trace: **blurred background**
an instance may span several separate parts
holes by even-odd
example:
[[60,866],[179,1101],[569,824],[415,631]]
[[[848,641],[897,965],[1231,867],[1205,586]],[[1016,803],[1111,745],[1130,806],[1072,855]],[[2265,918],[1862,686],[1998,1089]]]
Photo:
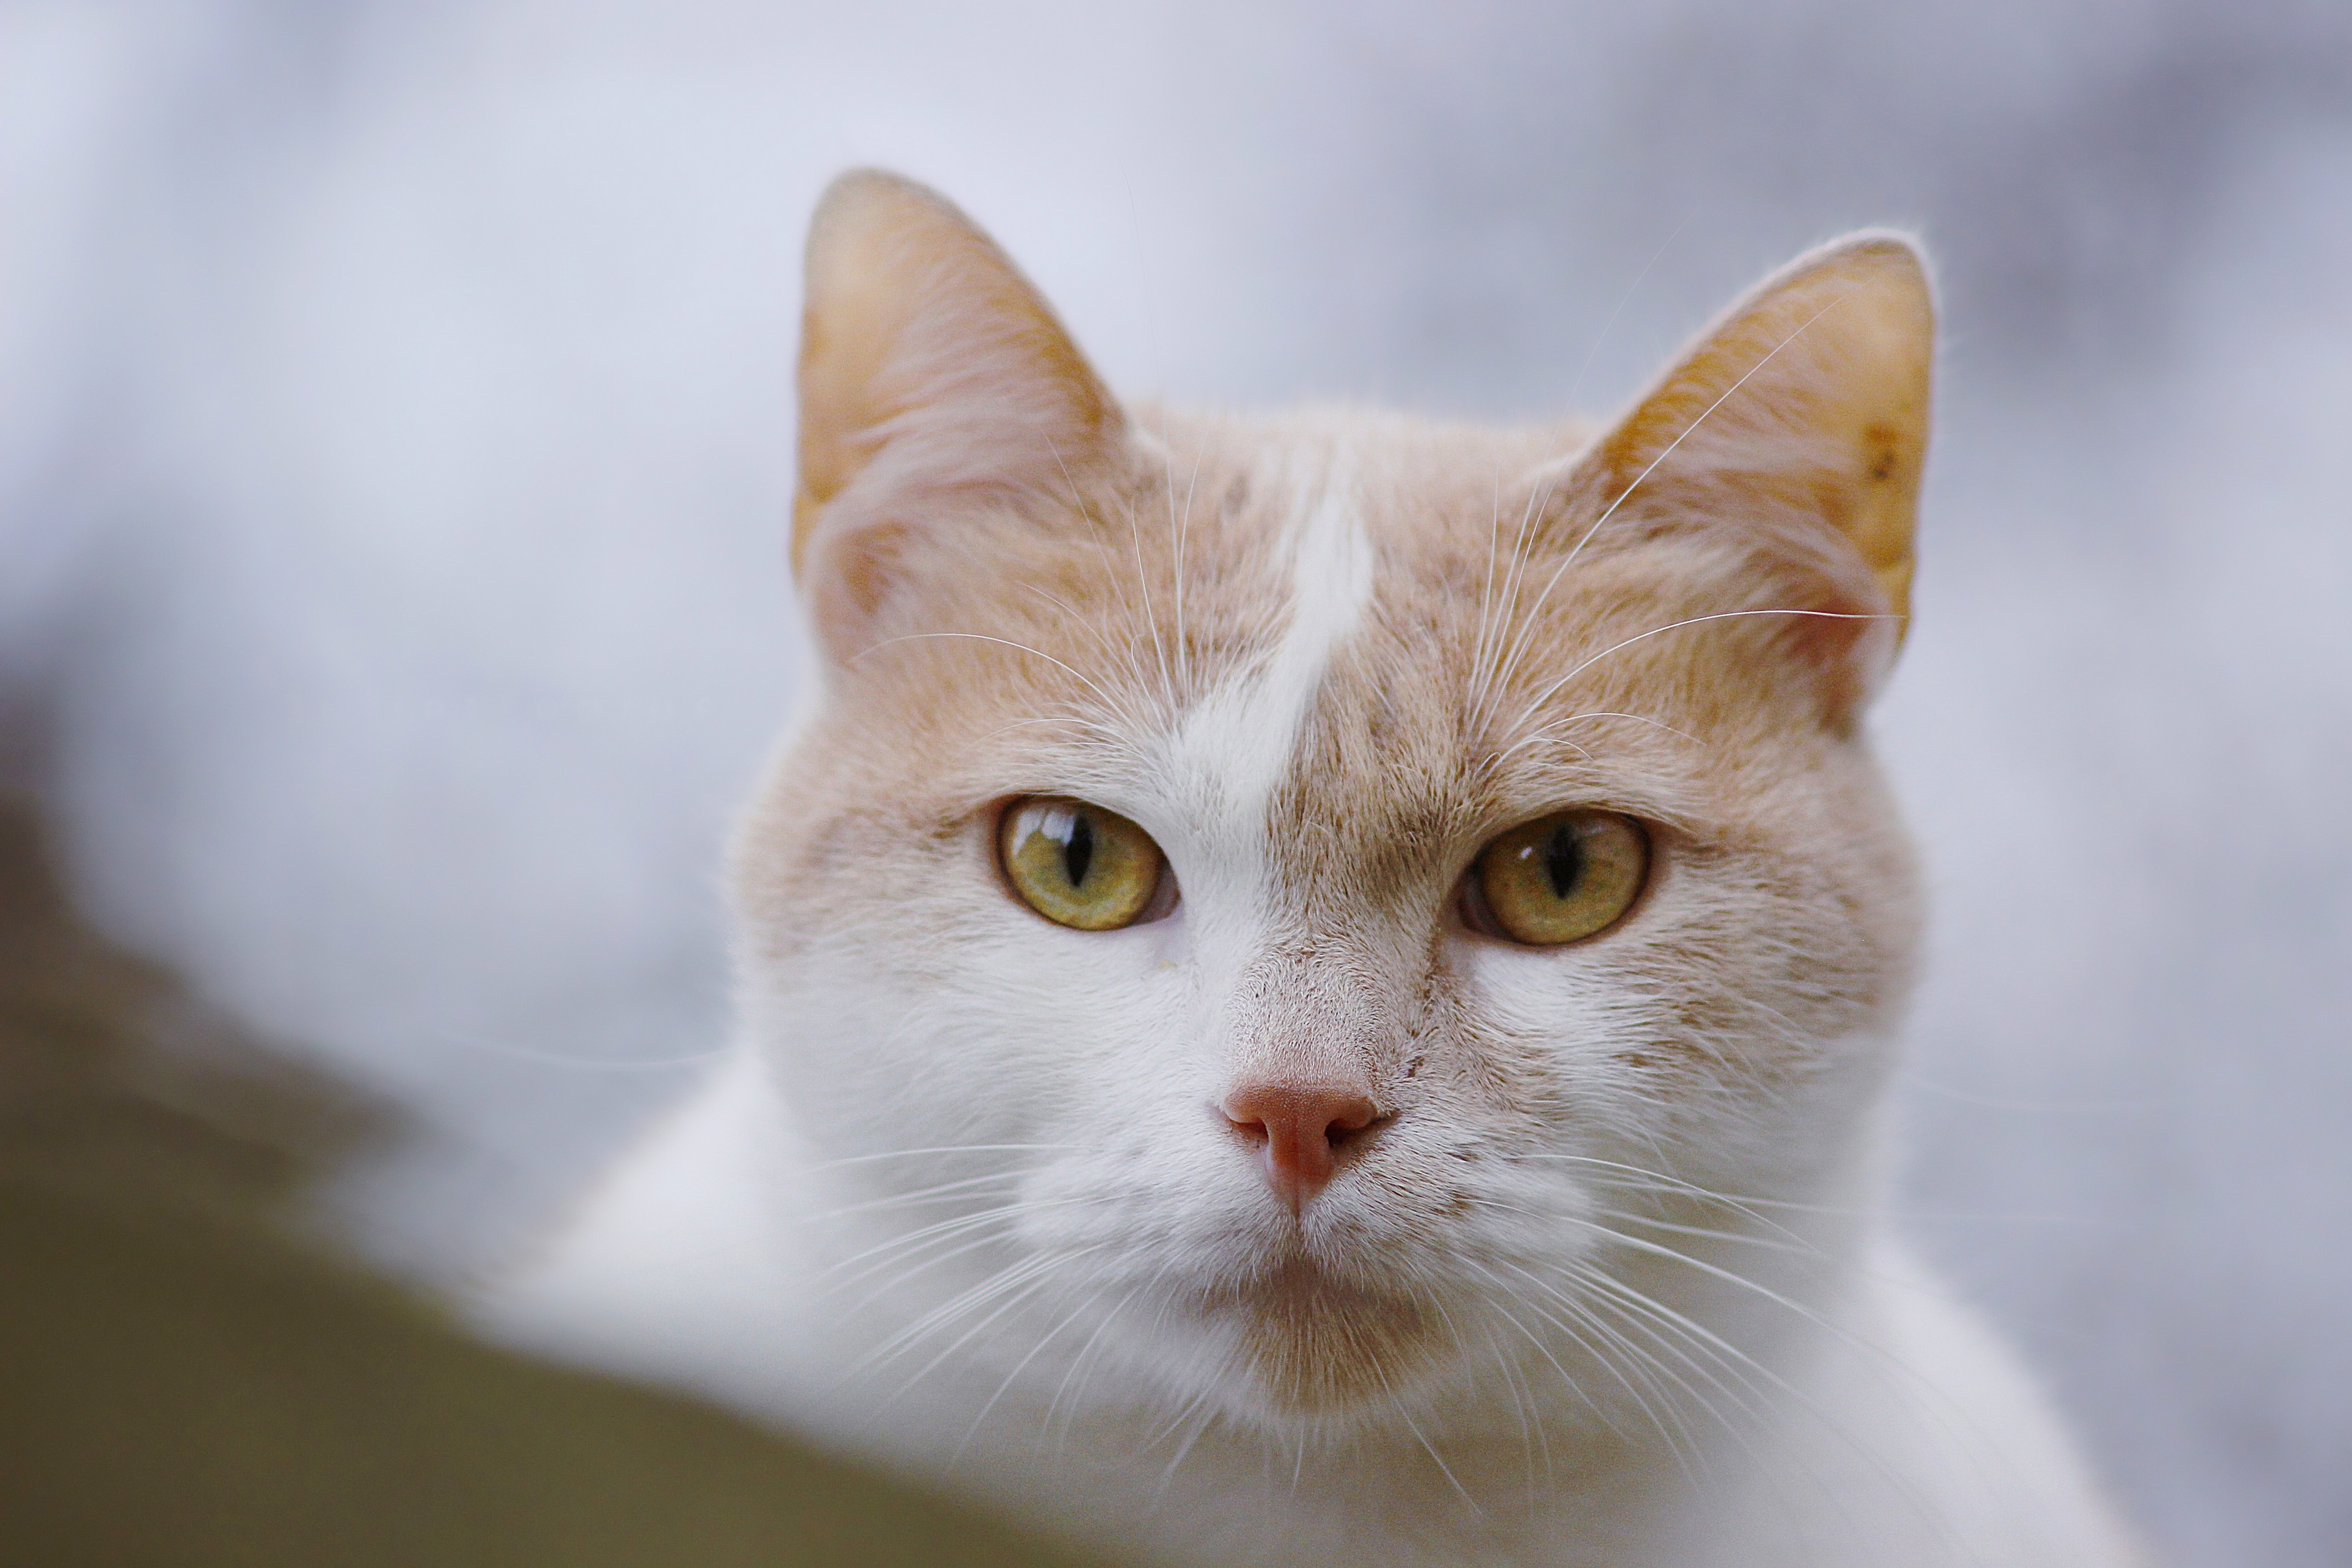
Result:
[[370,1258],[426,1283],[478,1268],[677,1092],[725,1029],[716,856],[803,656],[783,563],[800,233],[816,190],[843,165],[879,162],[939,184],[989,226],[1040,281],[1116,387],[1243,407],[1339,396],[1480,417],[1609,410],[1734,292],[1804,246],[1863,222],[1916,226],[1940,258],[1948,335],[1914,633],[1878,726],[1931,865],[1937,915],[1905,1094],[1913,1228],[2026,1348],[2170,1563],[2321,1564],[2352,1558],[2352,12],[2336,0],[1981,0],[1966,7],[1664,0],[1638,6],[1310,0],[1011,5],[489,0],[0,0],[0,784],[37,802],[82,919],[182,977],[205,1006],[394,1116],[320,1201]]

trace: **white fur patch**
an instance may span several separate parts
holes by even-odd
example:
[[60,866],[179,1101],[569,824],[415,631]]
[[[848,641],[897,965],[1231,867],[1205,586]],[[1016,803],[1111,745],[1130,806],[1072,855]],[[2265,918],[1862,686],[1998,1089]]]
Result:
[[1333,651],[1357,626],[1372,596],[1374,554],[1359,510],[1353,453],[1338,442],[1320,451],[1294,449],[1286,461],[1283,480],[1295,498],[1289,543],[1290,612],[1287,626],[1267,656],[1196,707],[1175,739],[1171,756],[1184,774],[1215,779],[1226,819],[1263,826],[1270,802],[1290,766],[1300,730],[1318,696]]

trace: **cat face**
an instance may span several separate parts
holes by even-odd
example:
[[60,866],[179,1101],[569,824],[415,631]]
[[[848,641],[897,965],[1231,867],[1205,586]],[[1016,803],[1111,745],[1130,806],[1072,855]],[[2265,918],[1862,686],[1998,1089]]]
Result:
[[1868,237],[1808,258],[1741,304],[1612,430],[1477,431],[1348,410],[1251,421],[1119,408],[1003,256],[939,197],[887,176],[855,175],[829,195],[812,243],[796,560],[826,660],[824,697],[753,805],[733,868],[749,1017],[801,1132],[869,1215],[886,1283],[932,1315],[935,1346],[1122,1363],[1178,1400],[1272,1424],[1340,1425],[1445,1394],[1538,1348],[1551,1363],[1604,1352],[1612,1289],[1675,1301],[1635,1229],[1692,1194],[1793,1191],[1853,1155],[1916,941],[1911,866],[1857,722],[1896,645],[1924,429],[1930,312],[1916,258],[1902,242]]

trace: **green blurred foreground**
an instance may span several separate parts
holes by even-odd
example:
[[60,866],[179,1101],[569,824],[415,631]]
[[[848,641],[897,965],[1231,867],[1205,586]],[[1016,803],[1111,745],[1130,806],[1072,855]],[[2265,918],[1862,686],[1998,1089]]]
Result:
[[155,973],[78,930],[43,876],[28,816],[0,813],[0,1563],[53,1565],[526,1565],[1045,1564],[1077,1561],[995,1523],[682,1400],[533,1363],[476,1343],[400,1291],[289,1241],[273,1218],[321,1166],[368,1136],[376,1118],[245,1043]]

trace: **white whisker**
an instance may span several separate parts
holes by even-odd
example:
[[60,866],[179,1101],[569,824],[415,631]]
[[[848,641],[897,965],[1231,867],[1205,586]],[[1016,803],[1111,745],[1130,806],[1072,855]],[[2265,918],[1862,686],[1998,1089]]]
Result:
[[1784,616],[1840,620],[1889,620],[1901,618],[1891,615],[1856,614],[1795,608],[1769,608],[1717,612],[1677,620],[1629,637],[1583,659],[1545,689],[1522,712],[1514,729],[1525,725],[1542,703],[1593,664],[1641,641],[1670,631],[1716,621],[1769,616]]

